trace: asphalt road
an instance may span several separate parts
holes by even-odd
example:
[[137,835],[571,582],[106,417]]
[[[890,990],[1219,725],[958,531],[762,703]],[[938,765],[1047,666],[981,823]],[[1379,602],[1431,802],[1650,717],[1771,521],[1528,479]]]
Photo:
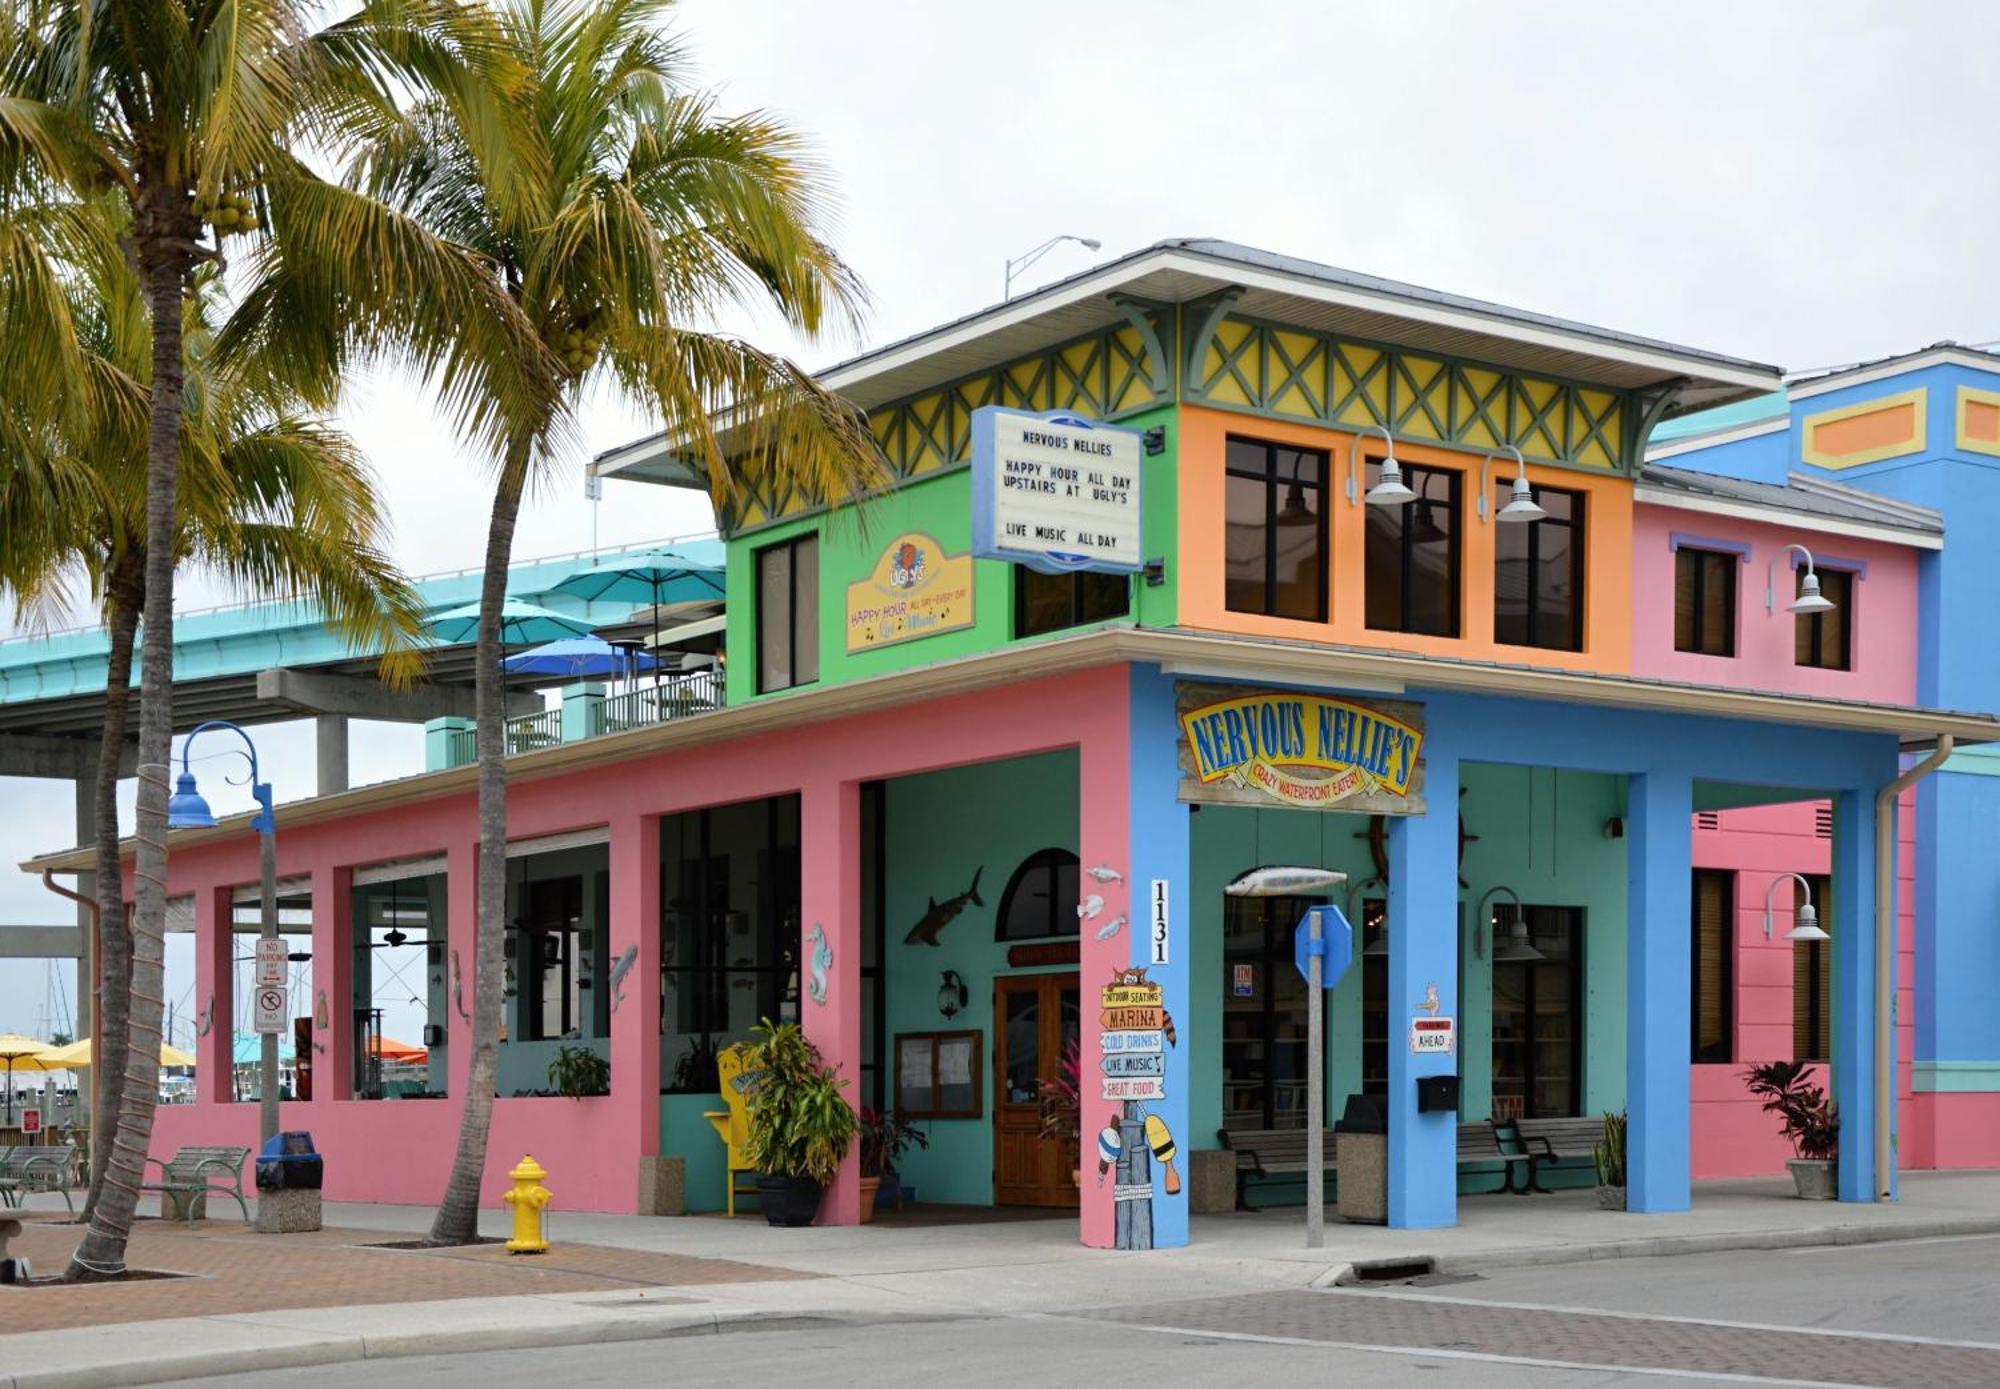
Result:
[[347,1389],[477,1385],[484,1389],[625,1389],[633,1384],[834,1386],[1074,1385],[1299,1383],[1356,1385],[1568,1389],[1613,1385],[1832,1384],[1918,1389],[2000,1386],[2000,1235],[1812,1250],[1641,1259],[1494,1271],[1480,1278],[1378,1290],[1276,1293],[1156,1304],[1069,1317],[1019,1316],[874,1325],[815,1324],[650,1342],[352,1364],[201,1381],[214,1389]]

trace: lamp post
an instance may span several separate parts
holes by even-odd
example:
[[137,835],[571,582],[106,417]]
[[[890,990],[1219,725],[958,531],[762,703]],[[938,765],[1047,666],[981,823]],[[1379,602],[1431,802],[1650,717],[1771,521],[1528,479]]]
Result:
[[1011,285],[1014,277],[1025,270],[1056,246],[1065,242],[1074,242],[1092,251],[1101,250],[1101,241],[1072,234],[1058,234],[1020,256],[1006,260],[1003,302],[1011,299]]
[[[182,749],[183,768],[168,806],[168,828],[175,829],[214,827],[216,821],[189,767],[191,749],[198,736],[211,729],[229,729],[244,741],[252,793],[260,809],[250,822],[260,839],[260,880],[261,938],[277,940],[275,826],[271,785],[259,779],[256,747],[247,732],[237,724],[222,720],[210,720],[197,725],[184,739]],[[274,1138],[279,1130],[279,1039],[276,1033],[264,1032],[261,1037],[260,1133],[263,1140]]]

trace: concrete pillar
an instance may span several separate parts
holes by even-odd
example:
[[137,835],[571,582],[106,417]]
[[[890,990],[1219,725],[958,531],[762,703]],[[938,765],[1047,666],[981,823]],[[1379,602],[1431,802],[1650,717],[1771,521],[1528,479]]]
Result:
[[1831,934],[1831,1087],[1839,1118],[1838,1194],[1841,1201],[1871,1202],[1876,1199],[1874,1164],[1875,908],[1874,794],[1867,791],[1841,791],[1835,795],[1831,863],[1831,904],[1820,904],[1824,926]]
[[1685,1211],[1690,1207],[1691,855],[1692,779],[1682,773],[1652,772],[1630,777],[1627,818],[1629,855],[1627,970],[1628,1162],[1627,1209],[1633,1212]]
[[[807,783],[801,794],[801,961],[805,987],[801,1002],[802,1028],[828,1063],[837,1067],[855,1094],[860,1082],[861,1040],[860,783],[824,778]],[[854,1145],[823,1199],[817,1223],[829,1225],[859,1224],[859,1150]]]
[[639,1202],[640,1173],[659,1152],[660,1139],[661,1003],[660,991],[662,939],[660,884],[660,819],[655,816],[624,814],[611,822],[609,852],[609,966],[606,978],[610,1027],[611,1099],[616,1112],[615,1151],[634,1156],[634,1208],[647,1211]]
[[470,733],[476,726],[472,719],[448,716],[429,720],[425,724],[425,772],[445,770],[457,765],[469,764],[473,760],[470,756],[455,761],[452,754],[453,734]]
[[596,736],[602,729],[600,714],[605,695],[605,687],[602,683],[586,682],[564,687],[561,691],[560,739],[565,744]]
[[[96,913],[80,902],[75,910],[80,940],[76,962],[74,1037],[80,1039],[95,1035],[97,941],[93,928]],[[96,837],[95,778],[98,743],[91,743],[78,760],[78,774],[74,780],[75,845],[90,846]],[[95,872],[80,872],[75,875],[75,891],[93,900],[97,889]],[[78,1087],[79,1103],[87,1114],[92,1087],[87,1077]]]
[[1418,1015],[1433,1016],[1428,1000],[1436,989],[1436,1017],[1459,1018],[1458,756],[1434,725],[1425,744],[1424,815],[1389,817],[1388,968],[1388,1225],[1399,1228],[1447,1227],[1456,1224],[1456,1112],[1418,1113],[1417,1081],[1424,1076],[1458,1074],[1458,1054],[1413,1055],[1408,1042],[1411,1021]]
[[475,1001],[478,894],[477,889],[478,850],[475,830],[465,840],[452,842],[447,850],[445,990],[447,1001],[446,1018],[449,1058],[448,1096],[461,1107],[466,1099],[473,1044],[472,1015]]
[[195,895],[196,1042],[196,1095],[198,1103],[225,1103],[233,1100],[233,973],[230,890],[223,888],[202,888]]
[[334,714],[320,714],[315,718],[317,795],[330,795],[349,789],[349,745],[347,716]]
[[352,869],[318,864],[311,872],[312,912],[312,1067],[313,1101],[348,1100],[354,1095],[354,1031],[352,896]]

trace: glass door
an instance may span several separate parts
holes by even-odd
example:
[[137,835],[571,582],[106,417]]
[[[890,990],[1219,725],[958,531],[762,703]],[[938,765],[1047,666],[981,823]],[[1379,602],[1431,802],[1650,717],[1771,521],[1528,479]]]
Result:
[[[1583,912],[1577,907],[1528,906],[1529,943],[1542,958],[1535,960],[1493,960],[1492,973],[1493,1118],[1569,1117],[1580,1114],[1583,1028],[1582,969]],[[1504,909],[1493,939],[1505,942],[1507,914]]]

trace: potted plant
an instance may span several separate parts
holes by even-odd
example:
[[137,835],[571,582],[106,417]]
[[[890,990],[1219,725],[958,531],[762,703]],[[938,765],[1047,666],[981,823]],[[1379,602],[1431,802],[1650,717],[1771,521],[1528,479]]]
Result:
[[559,1095],[576,1099],[607,1095],[610,1090],[610,1065],[606,1059],[588,1047],[563,1046],[550,1064],[547,1073],[550,1087]]
[[1744,1073],[1750,1094],[1763,1099],[1763,1110],[1779,1114],[1783,1133],[1794,1149],[1795,1157],[1787,1161],[1800,1199],[1831,1200],[1837,1196],[1838,1111],[1823,1087],[1810,1079],[1807,1062],[1775,1061],[1746,1068]]
[[860,1219],[862,1223],[871,1223],[880,1187],[885,1178],[897,1178],[896,1162],[904,1151],[912,1145],[928,1149],[928,1137],[893,1113],[880,1113],[870,1108],[863,1108],[860,1121]]
[[766,1018],[753,1029],[755,1039],[745,1060],[745,1073],[759,1077],[746,1098],[748,1129],[744,1155],[759,1174],[756,1188],[769,1225],[802,1226],[812,1223],[824,1188],[833,1180],[856,1134],[856,1114],[842,1093],[846,1084],[825,1062],[798,1024],[775,1024]]
[[1603,1117],[1602,1139],[1592,1150],[1597,1179],[1597,1198],[1600,1209],[1620,1211],[1626,1210],[1626,1184],[1627,1116],[1622,1112],[1615,1114],[1607,1112]]
[[[1038,1084],[1041,1115],[1041,1137],[1067,1140],[1072,1153],[1080,1152],[1082,1094],[1080,1079],[1080,1050],[1075,1040],[1066,1043],[1054,1077]],[[1073,1183],[1080,1186],[1080,1166],[1072,1171]]]

